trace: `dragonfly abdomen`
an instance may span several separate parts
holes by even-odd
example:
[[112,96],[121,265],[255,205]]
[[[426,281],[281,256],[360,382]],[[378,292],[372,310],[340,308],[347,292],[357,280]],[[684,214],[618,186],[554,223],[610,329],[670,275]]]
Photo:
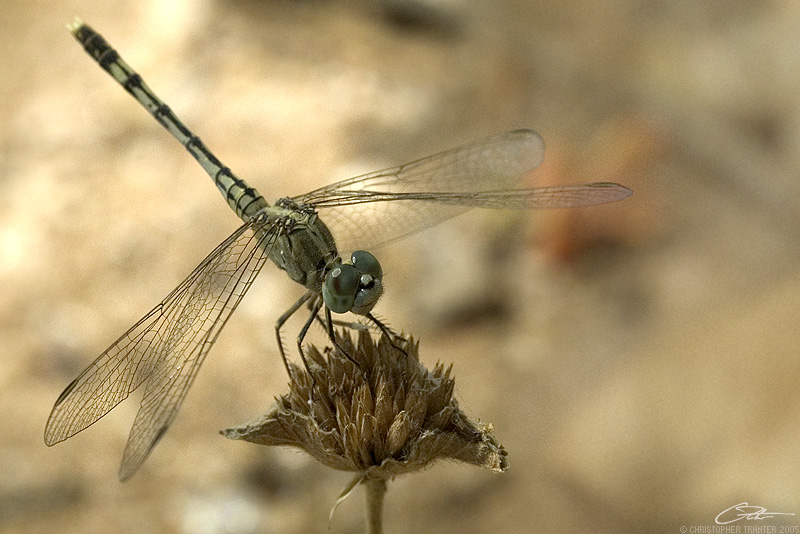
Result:
[[[213,176],[215,184],[222,194],[228,204],[240,218],[246,222],[256,214],[269,206],[267,202],[258,192],[255,188],[249,186],[244,180],[240,179],[233,174],[228,167],[220,165],[219,169]],[[188,151],[193,154],[198,161],[205,166],[198,155],[193,150],[195,146],[187,146]],[[202,142],[196,137],[192,138],[202,146]]]
[[130,94],[166,129],[175,137],[200,164],[213,180],[228,204],[241,219],[247,221],[258,212],[267,207],[268,203],[257,191],[232,173],[204,144],[147,85],[143,80],[98,33],[83,23],[76,21],[70,29],[88,54]]

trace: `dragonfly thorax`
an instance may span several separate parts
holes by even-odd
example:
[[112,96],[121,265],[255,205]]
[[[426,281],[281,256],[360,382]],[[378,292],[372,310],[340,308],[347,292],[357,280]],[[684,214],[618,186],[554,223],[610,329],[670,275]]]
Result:
[[352,254],[349,263],[343,263],[337,251],[336,245],[331,233],[312,207],[299,205],[290,198],[282,198],[274,206],[265,208],[255,216],[264,218],[266,224],[258,225],[275,238],[265,240],[270,259],[291,278],[316,293],[321,295],[326,306],[335,313],[351,312],[362,315],[369,314],[383,293],[382,278],[382,269],[377,259],[367,251],[357,251]]
[[269,247],[268,254],[270,259],[293,280],[318,293],[322,291],[322,282],[326,273],[334,265],[341,263],[333,237],[327,227],[317,216],[313,210],[299,207],[288,199],[280,199],[276,205],[265,208],[258,216],[266,218],[269,222],[264,228],[274,233],[275,237],[265,241],[265,246]]

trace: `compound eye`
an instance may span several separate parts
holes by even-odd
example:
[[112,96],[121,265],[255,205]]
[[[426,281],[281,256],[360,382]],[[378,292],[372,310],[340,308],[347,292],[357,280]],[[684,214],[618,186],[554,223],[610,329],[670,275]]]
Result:
[[373,308],[382,294],[383,290],[382,283],[379,279],[375,279],[370,275],[361,275],[361,283],[360,288],[357,293],[351,311],[356,314],[365,315],[369,313]]
[[354,266],[346,264],[335,266],[328,274],[323,284],[322,290],[323,300],[326,306],[332,311],[338,313],[346,313],[352,309],[359,286],[360,278],[360,274]]
[[382,280],[382,269],[378,260],[370,253],[362,250],[359,250],[352,253],[351,258],[352,265],[361,273],[370,275],[377,280]]

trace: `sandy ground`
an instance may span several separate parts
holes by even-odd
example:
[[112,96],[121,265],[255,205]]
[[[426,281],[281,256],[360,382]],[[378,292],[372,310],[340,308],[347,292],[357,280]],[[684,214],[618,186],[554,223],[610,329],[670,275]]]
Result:
[[[90,361],[173,288],[238,224],[200,168],[135,102],[85,55],[63,26],[78,14],[102,33],[227,164],[271,199],[309,190],[337,179],[386,167],[507,129],[535,127],[549,144],[546,162],[531,182],[545,184],[614,180],[635,189],[634,197],[616,205],[563,212],[470,214],[380,250],[388,292],[376,311],[394,326],[419,338],[424,362],[453,362],[461,408],[488,423],[509,453],[510,469],[502,475],[447,462],[391,483],[386,504],[387,532],[683,532],[680,527],[712,526],[718,513],[741,502],[800,516],[800,281],[798,243],[800,136],[800,4],[790,0],[661,3],[612,0],[580,4],[515,1],[274,2],[152,1],[99,4],[78,2],[5,2],[0,11],[0,125],[0,532],[40,532],[326,532],[329,510],[351,474],[327,470],[294,450],[276,450],[225,440],[217,430],[247,421],[268,408],[287,383],[273,340],[273,322],[302,290],[269,265],[229,323],[199,375],[176,422],[137,475],[123,485],[115,477],[138,400],[132,397],[88,431],[50,449],[42,441],[43,426],[58,394]],[[357,492],[335,513],[332,533],[363,531],[363,496]],[[733,525],[800,528],[799,516],[782,515]]]

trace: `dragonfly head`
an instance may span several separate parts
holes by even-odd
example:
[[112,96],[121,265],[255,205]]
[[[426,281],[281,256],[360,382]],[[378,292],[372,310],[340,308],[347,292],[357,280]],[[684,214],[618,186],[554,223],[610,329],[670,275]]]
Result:
[[329,271],[324,281],[322,289],[323,300],[326,306],[332,311],[338,313],[352,312],[361,315],[367,315],[376,304],[383,291],[382,282],[382,269],[377,259],[371,254],[365,251],[355,251],[351,256],[351,263],[339,264]]

